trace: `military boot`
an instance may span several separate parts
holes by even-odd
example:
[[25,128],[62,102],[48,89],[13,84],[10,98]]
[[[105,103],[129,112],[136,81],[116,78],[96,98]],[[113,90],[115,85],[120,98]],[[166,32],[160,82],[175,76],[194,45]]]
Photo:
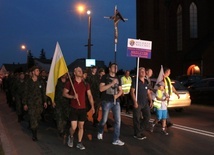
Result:
[[32,129],[32,140],[34,141],[38,141],[37,136],[37,129]]

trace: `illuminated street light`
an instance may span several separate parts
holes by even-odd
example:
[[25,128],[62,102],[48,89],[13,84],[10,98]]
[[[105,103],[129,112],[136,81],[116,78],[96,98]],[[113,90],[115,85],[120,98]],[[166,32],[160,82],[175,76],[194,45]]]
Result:
[[85,6],[81,4],[78,4],[77,7],[77,11],[80,13],[84,13],[85,11]]
[[21,49],[24,50],[26,50],[27,54],[26,65],[27,63],[27,70],[28,68],[29,61],[28,63],[29,59],[29,51],[27,49],[26,45],[21,45]]
[[25,45],[21,45],[21,49],[24,50],[26,49],[26,46]]
[[91,11],[89,10],[88,9],[86,13],[89,15],[91,14]]

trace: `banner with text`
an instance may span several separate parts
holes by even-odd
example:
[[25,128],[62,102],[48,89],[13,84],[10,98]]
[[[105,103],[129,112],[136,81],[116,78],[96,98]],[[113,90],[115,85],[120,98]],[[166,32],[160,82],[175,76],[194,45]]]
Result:
[[132,39],[129,38],[127,44],[127,56],[132,57],[137,57],[142,58],[151,59],[151,55],[152,43],[151,41],[142,40]]

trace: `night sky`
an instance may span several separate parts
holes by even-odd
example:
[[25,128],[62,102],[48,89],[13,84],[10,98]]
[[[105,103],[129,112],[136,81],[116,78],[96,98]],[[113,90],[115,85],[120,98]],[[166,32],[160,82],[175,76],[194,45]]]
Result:
[[[127,39],[130,38],[136,39],[136,2],[132,0],[67,0],[0,0],[0,66],[4,63],[26,63],[27,50],[31,50],[33,56],[38,58],[42,49],[44,49],[46,54],[46,58],[50,59],[53,55],[57,40],[59,43],[67,64],[68,65],[78,58],[87,58],[87,47],[83,46],[87,44],[88,34],[88,17],[86,13],[81,15],[76,11],[75,7],[77,3],[81,2],[87,5],[92,12],[91,16],[92,18],[92,29],[91,33],[92,37],[92,50],[91,58],[99,60],[104,60],[107,66],[110,61],[114,61],[114,30],[113,21],[103,17],[106,16],[113,16],[115,4],[117,6],[118,10],[124,18],[128,18],[128,21],[124,22],[120,21],[118,26],[119,32],[117,51],[117,62],[120,69],[133,69],[136,65],[136,58],[128,57],[126,56],[127,50]],[[28,48],[24,51],[19,47],[24,43]]]

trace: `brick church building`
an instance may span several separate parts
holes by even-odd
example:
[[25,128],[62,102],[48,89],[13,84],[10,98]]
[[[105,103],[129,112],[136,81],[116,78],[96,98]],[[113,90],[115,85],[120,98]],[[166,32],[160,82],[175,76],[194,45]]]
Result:
[[172,71],[171,76],[199,74],[205,76],[214,76],[214,15],[214,0],[136,0],[137,16],[137,39],[147,40],[152,41],[152,55],[151,59],[140,59],[140,66],[148,67],[152,68],[157,75],[159,72],[161,65],[169,67]]

